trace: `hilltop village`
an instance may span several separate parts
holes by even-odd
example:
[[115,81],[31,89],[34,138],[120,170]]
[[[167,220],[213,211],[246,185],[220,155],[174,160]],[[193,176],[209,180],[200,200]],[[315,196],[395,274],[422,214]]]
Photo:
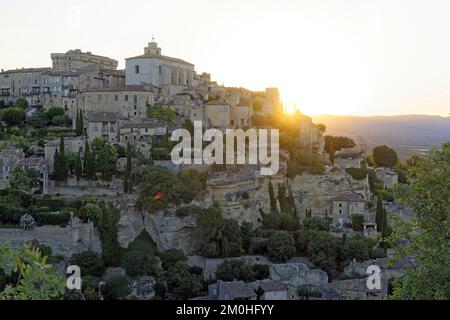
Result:
[[[404,168],[394,151],[385,145],[369,150],[346,137],[326,136],[326,126],[312,123],[311,118],[298,112],[285,114],[277,87],[255,92],[244,88],[220,86],[206,73],[197,73],[193,64],[183,60],[163,55],[156,42],[151,41],[138,56],[127,58],[125,70],[118,70],[118,61],[79,50],[51,54],[52,67],[8,70],[0,73],[1,130],[0,135],[0,242],[17,249],[29,242],[40,250],[63,276],[67,265],[80,265],[83,282],[82,290],[65,292],[66,299],[194,299],[247,300],[344,299],[382,299],[388,295],[390,279],[399,276],[412,262],[400,261],[393,265],[387,263],[393,252],[385,240],[390,229],[389,215],[411,220],[416,213],[405,204],[394,202],[392,190],[398,183],[405,183]],[[261,176],[259,165],[175,165],[171,160],[171,133],[180,127],[192,132],[196,121],[201,121],[204,129],[278,128],[280,132],[280,169],[275,176]],[[366,268],[371,265],[378,265],[383,273],[381,289],[368,289]]]

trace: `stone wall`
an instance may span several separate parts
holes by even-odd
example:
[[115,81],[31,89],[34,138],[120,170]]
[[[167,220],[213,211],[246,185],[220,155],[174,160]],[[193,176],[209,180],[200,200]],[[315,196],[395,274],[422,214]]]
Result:
[[16,248],[34,240],[38,240],[39,244],[46,245],[52,248],[53,255],[62,255],[67,257],[76,252],[89,250],[101,252],[101,244],[97,232],[94,227],[92,222],[84,223],[80,223],[79,218],[73,218],[68,226],[64,227],[56,226],[47,226],[35,227],[32,231],[27,231],[20,229],[0,229],[0,243],[6,243],[11,247]]

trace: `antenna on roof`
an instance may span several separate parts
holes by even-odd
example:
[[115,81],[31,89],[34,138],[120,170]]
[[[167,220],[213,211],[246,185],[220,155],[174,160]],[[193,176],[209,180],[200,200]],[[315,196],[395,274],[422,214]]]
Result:
[[155,37],[153,33],[152,35],[152,42],[156,41],[155,40]]

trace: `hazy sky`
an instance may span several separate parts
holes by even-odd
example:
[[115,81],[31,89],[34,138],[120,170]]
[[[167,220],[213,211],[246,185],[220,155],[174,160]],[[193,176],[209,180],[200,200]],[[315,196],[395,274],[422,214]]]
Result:
[[229,86],[240,86],[257,89],[273,86],[279,87],[284,101],[294,103],[306,114],[350,114],[363,115],[386,114],[430,114],[447,115],[450,111],[450,0],[201,0],[132,0],[122,1],[0,0],[1,9],[0,48],[0,68],[7,69],[25,67],[51,66],[50,52],[62,52],[77,48],[117,59],[123,69],[125,58],[143,53],[143,49],[154,34],[163,54],[184,59],[195,64],[198,72],[210,72],[214,80]]

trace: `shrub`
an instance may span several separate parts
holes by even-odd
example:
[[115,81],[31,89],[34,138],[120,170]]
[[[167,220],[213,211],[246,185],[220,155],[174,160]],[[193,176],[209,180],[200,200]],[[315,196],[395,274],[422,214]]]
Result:
[[368,174],[368,169],[364,168],[348,168],[347,167],[346,172],[351,175],[353,179],[358,180],[362,180],[366,178]]
[[223,263],[219,264],[216,271],[216,280],[231,281],[236,280],[249,281],[253,280],[252,266],[247,262],[244,259],[234,260],[225,259]]
[[164,270],[168,270],[178,262],[180,261],[184,262],[188,261],[182,250],[178,249],[170,249],[162,252],[159,254],[162,264],[162,266]]
[[363,231],[364,225],[363,227],[364,221],[364,216],[361,214],[353,214],[352,217],[352,227],[354,231],[359,231],[357,232]]
[[71,256],[70,261],[71,264],[79,266],[81,270],[83,276],[87,276],[100,277],[104,270],[104,264],[101,255],[95,252],[89,251],[85,251],[83,252],[75,253]]
[[130,293],[129,278],[125,276],[121,275],[117,275],[108,279],[105,284],[102,288],[102,292],[105,300],[121,300],[127,297]]
[[51,247],[44,245],[39,245],[39,247],[38,248],[42,255],[45,256],[50,257],[52,255],[52,251]]
[[131,250],[126,252],[124,256],[122,265],[126,272],[128,276],[133,277],[141,276],[146,275],[153,275],[153,266],[156,262],[155,257],[149,252],[135,250]]
[[328,220],[317,217],[312,217],[310,218],[305,218],[303,222],[304,230],[327,231],[331,230],[330,229],[330,225],[328,221]]
[[38,226],[49,225],[60,225],[60,226],[69,224],[70,218],[70,213],[68,212],[60,212],[48,213],[42,212],[36,214],[37,222]]
[[269,238],[267,248],[269,256],[272,261],[277,261],[284,262],[291,258],[295,254],[296,250],[293,237],[291,234],[285,231],[275,231]]

